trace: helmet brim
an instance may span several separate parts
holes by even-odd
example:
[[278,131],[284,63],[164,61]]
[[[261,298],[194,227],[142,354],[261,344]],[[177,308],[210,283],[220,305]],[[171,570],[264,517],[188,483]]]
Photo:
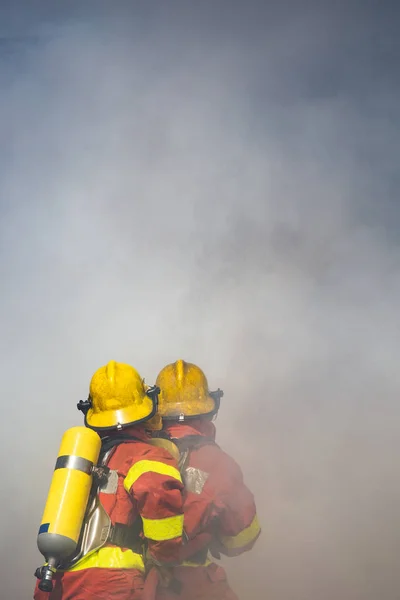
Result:
[[136,424],[141,423],[153,417],[157,409],[156,403],[149,397],[145,397],[140,406],[134,405],[115,410],[111,410],[100,412],[94,412],[92,408],[89,409],[85,417],[85,425],[95,430],[105,430],[119,428],[124,428]]
[[164,402],[160,399],[158,411],[162,419],[168,420],[177,419],[182,415],[184,415],[185,419],[196,418],[208,416],[211,416],[218,411],[219,407],[212,397],[208,396],[205,399],[201,398],[197,401],[192,399],[174,403]]

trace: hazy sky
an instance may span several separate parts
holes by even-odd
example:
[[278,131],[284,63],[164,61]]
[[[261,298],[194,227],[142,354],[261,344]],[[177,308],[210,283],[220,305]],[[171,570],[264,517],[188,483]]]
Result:
[[82,421],[75,404],[86,397],[91,374],[110,359],[132,363],[151,384],[164,364],[181,358],[198,363],[207,373],[211,387],[225,390],[218,422],[218,441],[242,464],[246,481],[255,493],[264,534],[251,554],[226,562],[233,585],[243,600],[397,600],[400,583],[399,482],[400,372],[398,365],[400,324],[399,95],[399,12],[393,2],[349,2],[338,10],[334,2],[82,2],[32,2],[0,7],[0,269],[2,285],[0,307],[3,396],[2,443],[4,461],[1,507],[3,596],[17,600],[32,597],[34,568],[42,563],[35,539],[63,430]]

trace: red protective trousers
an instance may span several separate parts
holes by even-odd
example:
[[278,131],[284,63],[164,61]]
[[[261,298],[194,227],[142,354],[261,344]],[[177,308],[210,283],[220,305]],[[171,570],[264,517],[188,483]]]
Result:
[[142,600],[142,596],[144,584],[144,576],[140,571],[136,570],[108,569],[100,568],[93,568],[75,572],[61,573],[57,573],[54,579],[54,588],[51,594],[40,591],[36,585],[34,596],[34,600]]
[[238,598],[229,585],[225,571],[221,566],[214,563],[212,563],[206,567],[176,567],[173,571],[174,576],[181,586],[181,591],[177,593],[170,589],[163,587],[159,584],[156,596],[157,600],[238,600]]

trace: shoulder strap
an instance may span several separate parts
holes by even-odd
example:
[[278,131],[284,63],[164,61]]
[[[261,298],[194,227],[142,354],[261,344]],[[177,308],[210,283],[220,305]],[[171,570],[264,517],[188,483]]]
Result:
[[103,438],[100,453],[99,464],[101,464],[103,459],[108,452],[112,449],[114,450],[117,446],[123,443],[131,441],[139,441],[144,442],[140,439],[128,434],[122,434],[114,437],[107,437]]
[[206,445],[213,445],[218,446],[213,438],[197,435],[190,435],[182,438],[172,438],[172,440],[179,449],[181,453],[187,450],[192,450],[197,449]]
[[154,446],[162,447],[168,451],[177,460],[179,460],[179,452],[176,445],[172,440],[165,437],[154,437],[147,440],[143,440],[127,434],[124,434],[117,437],[108,437],[103,439],[100,455],[99,463],[110,450],[115,448],[122,443],[129,441],[139,441]]
[[180,458],[180,452],[176,444],[171,440],[165,438],[157,437],[153,437],[149,443],[154,446],[161,447],[168,451],[175,459],[178,463]]

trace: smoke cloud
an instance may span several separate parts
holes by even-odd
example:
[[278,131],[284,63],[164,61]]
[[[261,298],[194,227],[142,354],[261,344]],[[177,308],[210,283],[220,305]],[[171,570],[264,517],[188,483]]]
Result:
[[65,429],[82,421],[75,402],[86,397],[91,374],[110,359],[132,363],[150,384],[164,365],[181,357],[204,368],[211,386],[225,389],[217,425],[219,442],[242,466],[246,481],[256,497],[263,534],[252,553],[225,562],[232,585],[242,598],[280,600],[395,600],[400,586],[398,512],[400,504],[398,370],[400,296],[398,226],[399,89],[394,57],[398,50],[393,15],[354,3],[350,12],[286,6],[287,10],[256,3],[156,3],[152,6],[101,3],[67,8],[3,12],[1,61],[0,266],[2,285],[0,308],[3,397],[2,439],[3,477],[0,523],[3,531],[1,572],[4,598],[31,598],[35,581],[32,573],[41,562],[36,536],[61,435]]

